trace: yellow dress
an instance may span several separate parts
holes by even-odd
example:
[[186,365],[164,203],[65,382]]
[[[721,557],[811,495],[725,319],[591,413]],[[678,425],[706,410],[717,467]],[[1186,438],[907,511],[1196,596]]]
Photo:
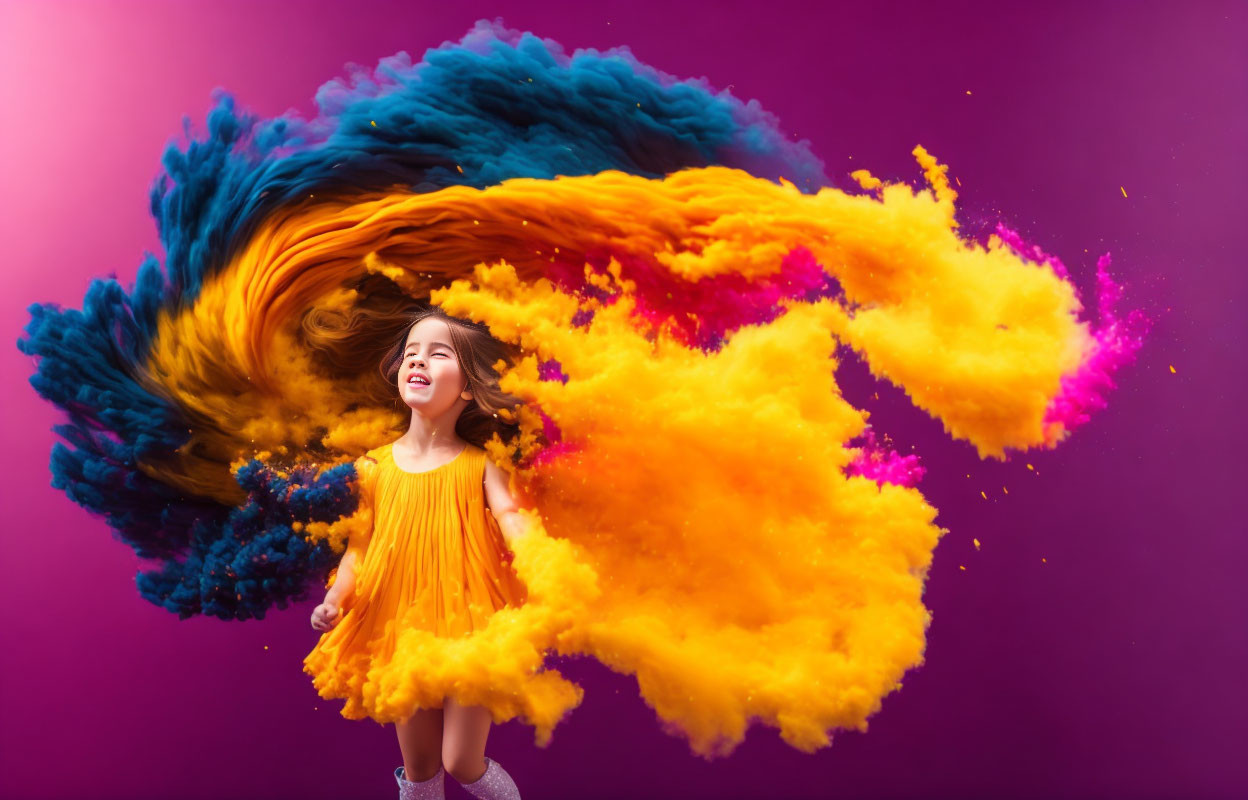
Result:
[[371,532],[362,543],[353,538],[349,546],[364,551],[357,563],[354,596],[345,601],[343,618],[332,630],[325,632],[302,664],[321,697],[346,699],[341,715],[351,719],[371,718],[392,722],[393,710],[379,714],[375,701],[380,683],[391,679],[403,664],[392,664],[399,634],[413,626],[442,637],[464,637],[485,626],[490,616],[501,607],[522,605],[527,593],[512,567],[512,557],[494,517],[485,504],[483,484],[486,452],[469,443],[454,459],[432,470],[412,474],[396,466],[390,444],[372,450],[356,461],[361,509],[372,514]]

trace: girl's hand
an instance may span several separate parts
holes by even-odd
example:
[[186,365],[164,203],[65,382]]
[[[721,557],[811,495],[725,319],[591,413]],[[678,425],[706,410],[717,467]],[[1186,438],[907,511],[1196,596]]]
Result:
[[328,631],[335,627],[340,621],[342,617],[342,608],[333,602],[324,602],[316,607],[312,613],[311,620],[311,624],[314,629],[320,631]]

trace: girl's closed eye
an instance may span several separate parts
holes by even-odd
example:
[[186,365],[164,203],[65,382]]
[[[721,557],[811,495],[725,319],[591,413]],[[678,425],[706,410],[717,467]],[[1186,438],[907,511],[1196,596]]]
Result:
[[[449,358],[449,354],[441,352],[431,354],[434,356],[441,356]],[[409,365],[416,364],[417,359],[413,358],[409,360]]]

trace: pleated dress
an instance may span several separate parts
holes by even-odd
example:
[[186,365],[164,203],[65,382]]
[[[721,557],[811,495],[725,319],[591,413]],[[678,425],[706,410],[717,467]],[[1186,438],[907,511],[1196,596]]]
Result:
[[364,552],[357,560],[355,591],[345,602],[341,622],[323,634],[303,664],[321,698],[347,700],[341,714],[349,719],[377,718],[373,702],[378,684],[404,665],[391,663],[400,631],[416,626],[439,637],[463,637],[483,628],[497,609],[523,604],[527,591],[511,566],[512,556],[493,515],[485,503],[483,482],[486,459],[485,449],[469,444],[452,460],[431,470],[415,473],[397,467],[390,444],[370,451],[356,461],[360,504],[372,515],[371,532],[363,543],[353,539],[348,546]]

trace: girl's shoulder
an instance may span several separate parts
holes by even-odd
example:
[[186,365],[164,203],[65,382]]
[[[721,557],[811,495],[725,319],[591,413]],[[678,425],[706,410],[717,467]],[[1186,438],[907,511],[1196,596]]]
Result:
[[363,458],[369,459],[374,462],[379,462],[390,449],[392,447],[392,443],[388,443],[367,451],[362,457]]
[[357,471],[365,470],[370,471],[381,463],[391,445],[387,444],[367,451],[355,460]]
[[464,456],[476,462],[482,462],[482,469],[485,463],[489,461],[488,452],[481,446],[471,442],[467,442],[464,449]]

